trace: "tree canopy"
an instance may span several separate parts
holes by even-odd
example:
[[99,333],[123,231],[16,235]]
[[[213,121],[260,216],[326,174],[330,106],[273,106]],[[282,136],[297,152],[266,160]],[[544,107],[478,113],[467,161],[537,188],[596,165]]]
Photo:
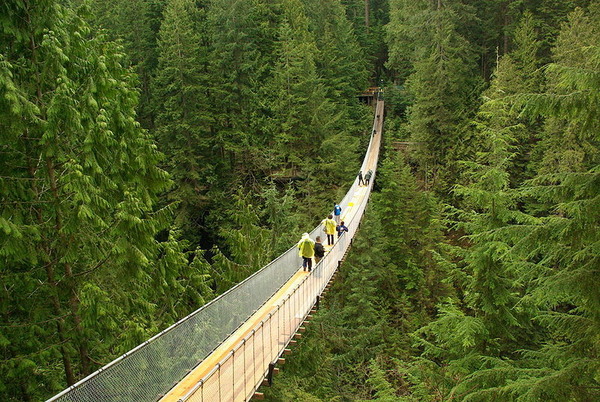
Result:
[[372,200],[357,240],[321,310],[266,396],[271,400],[513,400],[584,401],[600,399],[598,335],[600,304],[596,283],[599,263],[599,173],[600,6],[590,0],[109,0],[35,1],[7,0],[0,3],[0,355],[0,395],[3,400],[40,400],[50,397],[180,319],[259,269],[321,220],[352,183],[370,132],[373,107],[359,103],[356,96],[369,87],[383,87],[386,101],[385,144]]

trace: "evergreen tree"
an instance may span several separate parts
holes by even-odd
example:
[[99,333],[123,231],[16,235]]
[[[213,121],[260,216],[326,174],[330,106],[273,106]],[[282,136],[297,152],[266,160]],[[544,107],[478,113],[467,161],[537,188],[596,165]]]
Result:
[[[508,103],[506,107],[510,106],[510,96],[516,96],[526,93],[539,92],[545,83],[541,67],[542,62],[540,54],[542,44],[538,39],[535,27],[536,23],[531,13],[525,11],[519,24],[515,30],[514,39],[514,49],[510,54],[510,60],[506,60],[502,69],[498,68],[496,72],[498,81],[503,83],[497,96],[503,97],[507,96]],[[515,187],[534,174],[531,167],[533,150],[539,140],[540,124],[534,120],[523,116],[517,116],[517,107],[511,111],[503,113],[509,120],[505,123],[516,122],[522,124],[521,128],[513,132],[515,149],[512,165],[507,167],[510,175],[510,186]],[[516,71],[510,71],[512,67]]]
[[[131,73],[125,69],[122,49],[102,36],[95,35],[83,18],[85,8],[76,13],[50,1],[28,3],[2,2],[1,11],[3,30],[0,36],[0,129],[2,140],[0,158],[2,212],[0,218],[0,272],[4,283],[1,314],[2,328],[2,399],[42,399],[94,370],[98,363],[104,363],[174,319],[173,306],[183,285],[181,275],[187,262],[175,236],[161,243],[155,239],[158,232],[169,228],[169,208],[156,210],[157,194],[170,186],[168,174],[156,167],[161,157],[152,141],[135,120],[136,94]],[[153,304],[159,300],[167,305],[163,308]]]
[[[310,29],[310,24],[305,5],[299,0],[285,0],[282,7],[285,11],[279,30],[277,59],[272,78],[268,84],[272,99],[270,107],[272,117],[267,126],[270,137],[269,146],[276,150],[272,163],[275,168],[296,172],[310,179],[301,184],[300,193],[305,196],[308,209],[321,211],[324,205],[330,205],[332,197],[314,190],[324,188],[330,189],[335,188],[335,183],[343,183],[343,179],[348,177],[348,167],[345,161],[351,158],[357,143],[348,135],[344,135],[344,124],[339,122],[344,112],[338,112],[334,104],[328,97],[327,83],[320,76],[316,63],[319,53],[314,36]],[[334,88],[336,83],[329,83]]]
[[516,221],[527,219],[517,211],[515,193],[510,186],[510,169],[514,160],[516,137],[524,130],[506,97],[512,92],[511,86],[519,75],[511,56],[504,56],[499,63],[492,85],[485,95],[486,102],[481,106],[476,125],[480,149],[473,161],[466,162],[468,185],[458,185],[455,193],[462,198],[462,210],[460,214],[464,229],[469,236],[470,244],[466,257],[468,271],[473,274],[466,299],[469,306],[481,320],[486,329],[486,337],[480,340],[479,348],[483,348],[489,354],[496,355],[501,350],[514,350],[511,341],[518,340],[517,344],[522,345],[529,335],[518,336],[520,330],[527,321],[520,319],[514,312],[519,289],[517,277],[509,268],[510,261],[504,256],[510,246],[493,232]]
[[[438,2],[434,4],[428,1],[400,1],[392,2],[391,20],[388,26],[388,40],[398,38],[402,40],[398,43],[389,41],[391,59],[390,67],[395,68],[395,62],[403,63],[404,58],[398,55],[404,52],[410,55],[410,63],[413,69],[407,83],[408,89],[414,100],[408,110],[408,122],[412,140],[420,143],[420,163],[427,180],[432,179],[439,190],[445,187],[444,180],[451,180],[455,168],[451,161],[464,154],[462,128],[473,104],[472,94],[477,82],[474,78],[474,56],[472,47],[464,37],[459,34],[458,27],[473,18],[467,9],[462,9],[457,2]],[[398,68],[406,68],[399,64]]]
[[198,225],[202,211],[208,201],[206,197],[207,187],[216,181],[214,169],[215,162],[212,153],[213,146],[210,130],[213,123],[211,115],[210,94],[210,77],[207,67],[209,63],[205,29],[204,10],[198,8],[196,0],[173,0],[168,3],[159,37],[159,66],[155,92],[159,96],[156,134],[161,150],[166,154],[167,168],[175,181],[175,186],[169,196],[170,200],[179,202],[177,217],[178,224],[187,229],[186,239],[198,242]]
[[367,136],[357,139],[356,133],[363,132],[372,116],[372,110],[356,102],[356,95],[367,87],[367,73],[364,61],[365,56],[339,1],[319,1],[309,0],[304,2],[309,27],[317,48],[315,55],[315,66],[324,88],[325,94],[331,106],[328,110],[331,115],[327,117],[326,137],[316,150],[320,158],[319,169],[311,174],[319,187],[323,186],[331,192],[333,186],[339,185],[342,191],[325,199],[317,194],[320,203],[326,203],[338,199],[348,186],[341,184],[353,181],[360,159],[356,149],[365,149]]
[[328,98],[337,103],[347,104],[354,101],[355,95],[367,87],[367,72],[363,61],[365,57],[350,23],[347,19],[342,4],[337,0],[315,1],[305,1],[307,13],[310,20],[310,25],[319,51],[315,61],[317,69],[326,85],[328,93]]
[[[484,102],[474,123],[473,148],[477,149],[472,160],[461,162],[465,168],[463,184],[456,187],[454,192],[459,198],[460,210],[455,210],[459,233],[467,233],[466,248],[462,254],[466,264],[465,269],[468,274],[462,299],[442,305],[437,319],[420,330],[425,357],[435,360],[442,359],[450,363],[450,369],[444,375],[463,377],[480,370],[483,363],[488,367],[505,367],[504,359],[516,357],[515,350],[528,344],[534,345],[536,328],[528,324],[535,311],[520,300],[519,295],[527,291],[526,282],[521,281],[514,267],[514,261],[506,256],[513,242],[498,233],[516,222],[529,222],[528,217],[517,210],[517,192],[511,186],[524,174],[515,162],[516,156],[527,157],[526,144],[531,134],[514,104],[514,96],[538,87],[541,79],[537,76],[536,53],[537,48],[530,17],[526,15],[518,31],[517,40],[518,46],[515,52],[501,57],[489,89],[483,93]],[[444,378],[434,380],[448,387],[451,383]],[[460,383],[454,392],[466,388]],[[432,379],[444,371],[429,375]]]
[[[383,242],[384,252],[390,259],[388,268],[395,274],[399,283],[398,287],[411,297],[416,305],[420,305],[423,309],[432,308],[435,303],[447,290],[440,282],[441,274],[435,271],[440,268],[435,261],[435,255],[440,253],[435,244],[442,241],[441,234],[440,217],[436,215],[437,206],[432,196],[418,190],[416,180],[400,154],[389,157],[381,168],[381,179],[383,186],[381,193],[376,195],[379,206],[381,224],[386,238]],[[390,297],[394,298],[394,292],[390,292]],[[385,282],[380,285],[386,287]]]
[[326,131],[333,126],[329,117],[335,114],[325,95],[325,87],[317,72],[316,63],[318,52],[313,36],[309,31],[309,22],[301,0],[285,0],[283,7],[286,11],[279,32],[278,60],[274,71],[273,80],[270,86],[273,90],[273,133],[274,145],[280,147],[279,155],[285,155],[293,163],[299,164],[304,158],[313,159],[320,144],[325,138]]
[[293,189],[289,188],[282,194],[273,184],[263,191],[264,204],[263,219],[266,220],[271,232],[271,243],[270,247],[274,257],[279,255],[288,249],[298,241],[298,233],[301,233],[299,217],[293,213],[296,201]]
[[[490,343],[499,336],[508,336],[517,342],[505,348],[505,359],[478,359],[479,365],[459,363],[464,374],[469,373],[452,391],[451,396],[463,395],[467,399],[508,398],[526,400],[592,400],[598,397],[598,384],[594,374],[598,369],[598,359],[593,340],[597,334],[597,301],[590,290],[595,278],[593,267],[598,264],[596,251],[597,235],[593,228],[597,219],[597,159],[592,151],[577,166],[559,165],[549,173],[542,172],[535,178],[525,183],[521,191],[530,204],[538,203],[535,218],[506,208],[512,204],[505,171],[485,169],[489,184],[503,185],[491,193],[483,192],[481,187],[472,187],[461,192],[482,202],[487,201],[489,218],[484,228],[477,229],[472,257],[488,254],[487,260],[473,258],[473,262],[486,262],[498,273],[505,273],[504,282],[491,283],[497,275],[485,278],[494,296],[485,304],[483,298],[475,304],[489,307],[479,323],[479,338],[491,352]],[[588,142],[590,151],[597,145],[595,115],[598,80],[598,49],[596,45],[599,10],[595,6],[589,16],[581,10],[574,12],[557,41],[556,62],[548,68],[549,89],[545,94],[527,97],[526,112],[543,116],[566,127],[579,143]],[[534,332],[522,332],[528,326],[515,315],[523,312],[534,316]],[[496,151],[498,158],[488,157],[489,165],[504,166],[510,154]],[[495,130],[490,138],[503,139],[495,149],[501,152],[511,140]],[[496,102],[490,122],[509,115],[505,106],[503,113]],[[518,294],[520,308],[507,309]],[[497,333],[497,328],[509,329],[511,321],[513,328],[502,335]],[[505,66],[504,58],[499,67],[499,78]],[[438,335],[449,329],[441,327],[436,329]],[[507,275],[515,272],[512,286]],[[489,321],[491,311],[495,317],[493,321]],[[504,133],[510,126],[504,123]]]
[[270,261],[272,244],[268,230],[259,226],[259,217],[260,211],[252,205],[250,197],[243,195],[240,190],[234,197],[235,201],[234,208],[230,213],[231,219],[221,227],[220,234],[225,240],[225,253],[215,246],[213,250],[215,254],[213,268],[217,274],[217,292],[221,293],[263,267]]
[[210,69],[212,73],[213,89],[211,96],[215,125],[212,131],[214,146],[220,153],[219,176],[227,187],[229,183],[241,179],[255,185],[256,176],[255,172],[264,172],[269,164],[271,139],[265,126],[269,119],[268,105],[273,94],[264,86],[271,76],[274,63],[278,21],[278,4],[272,1],[256,0],[232,2],[228,0],[211,0],[207,14],[209,23],[208,27],[211,39]]
[[345,7],[348,18],[352,24],[361,46],[364,50],[367,59],[372,65],[369,69],[373,83],[379,83],[380,79],[384,77],[385,73],[384,64],[387,57],[387,50],[383,39],[384,33],[383,26],[388,23],[389,7],[389,0],[340,0]]
[[[93,24],[106,30],[107,35],[113,40],[120,40],[123,45],[128,61],[134,68],[138,79],[136,86],[140,92],[139,104],[136,108],[139,120],[143,127],[150,129],[154,128],[156,107],[155,101],[158,95],[154,93],[153,77],[157,71],[159,49],[157,43],[159,29],[163,20],[162,16],[167,0],[113,0],[109,2],[102,0],[92,0],[88,1],[95,17],[91,20]],[[70,0],[71,2],[84,4],[86,0]]]
[[492,392],[500,394],[510,391],[529,398],[590,400],[598,398],[598,381],[595,375],[599,367],[598,352],[595,340],[597,336],[599,301],[592,289],[596,278],[598,233],[595,228],[598,223],[598,119],[597,95],[600,82],[600,51],[597,45],[600,23],[600,9],[595,4],[588,14],[576,9],[562,28],[555,51],[555,62],[548,68],[549,90],[543,95],[529,97],[527,111],[562,121],[570,135],[589,152],[585,152],[580,164],[574,166],[558,165],[549,173],[543,172],[523,187],[524,193],[547,206],[532,224],[514,227],[512,235],[518,240],[513,253],[525,262],[520,265],[522,278],[532,281],[531,297],[542,309],[536,320],[548,330],[548,337],[540,348],[525,353],[525,364],[521,364],[509,372],[513,382],[496,386]]

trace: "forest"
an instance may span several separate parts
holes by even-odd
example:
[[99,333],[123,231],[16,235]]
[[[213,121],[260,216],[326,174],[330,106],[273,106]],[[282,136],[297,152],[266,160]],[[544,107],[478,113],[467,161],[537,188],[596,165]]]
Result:
[[6,0],[0,4],[0,397],[1,401],[43,401],[128,351],[238,283],[295,243],[302,233],[315,226],[352,184],[369,138],[372,108],[357,101],[357,95],[370,86],[381,86],[386,100],[385,143],[373,194],[361,229],[332,289],[271,388],[264,389],[268,401],[600,401],[600,292],[594,278],[600,279],[600,4],[585,0]]

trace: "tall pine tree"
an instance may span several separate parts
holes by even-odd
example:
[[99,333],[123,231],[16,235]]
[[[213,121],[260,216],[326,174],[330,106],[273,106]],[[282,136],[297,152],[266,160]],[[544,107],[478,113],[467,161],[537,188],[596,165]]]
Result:
[[428,181],[430,180],[441,189],[448,187],[444,182],[452,178],[455,167],[451,161],[464,154],[463,135],[465,121],[468,117],[474,103],[473,93],[477,83],[474,72],[475,64],[475,56],[468,40],[460,34],[459,27],[468,23],[473,16],[471,10],[454,1],[434,2],[422,0],[416,2],[399,0],[391,4],[391,17],[388,27],[388,44],[390,48],[390,67],[402,70],[413,68],[407,81],[407,86],[412,98],[412,103],[408,111],[408,124],[412,139],[420,144],[419,158],[422,170]]
[[0,273],[3,281],[0,337],[2,345],[1,387],[3,399],[42,399],[80,378],[175,319],[172,305],[182,289],[181,275],[187,262],[175,235],[164,242],[157,242],[156,235],[170,226],[169,209],[156,210],[157,195],[169,187],[170,181],[166,172],[156,167],[162,157],[147,134],[134,119],[138,98],[131,73],[123,67],[124,56],[120,47],[93,32],[82,16],[86,9],[74,13],[53,1],[30,3],[10,1],[0,5],[2,22],[0,66],[0,158],[2,211],[0,217]]
[[159,98],[156,127],[156,136],[162,152],[166,154],[166,167],[176,183],[169,195],[170,200],[178,202],[177,224],[187,229],[186,238],[198,242],[200,218],[208,202],[206,195],[208,186],[216,181],[215,172],[215,158],[211,133],[213,123],[210,96],[209,50],[206,29],[205,11],[198,7],[198,2],[191,0],[172,0],[167,5],[159,37],[159,67],[155,82],[156,87],[155,91]]

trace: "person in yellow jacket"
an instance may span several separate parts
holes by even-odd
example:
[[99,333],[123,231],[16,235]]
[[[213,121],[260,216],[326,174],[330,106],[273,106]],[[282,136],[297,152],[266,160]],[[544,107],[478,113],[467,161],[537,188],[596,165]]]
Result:
[[322,221],[323,229],[327,235],[328,246],[329,245],[333,245],[334,241],[334,234],[336,230],[336,224],[335,220],[332,219],[333,215],[330,214],[327,218]]
[[309,273],[312,269],[312,259],[314,255],[314,248],[315,242],[310,238],[308,233],[304,233],[300,241],[298,242],[297,246],[299,250],[299,254],[302,258],[303,262],[302,266],[304,271],[308,270]]

